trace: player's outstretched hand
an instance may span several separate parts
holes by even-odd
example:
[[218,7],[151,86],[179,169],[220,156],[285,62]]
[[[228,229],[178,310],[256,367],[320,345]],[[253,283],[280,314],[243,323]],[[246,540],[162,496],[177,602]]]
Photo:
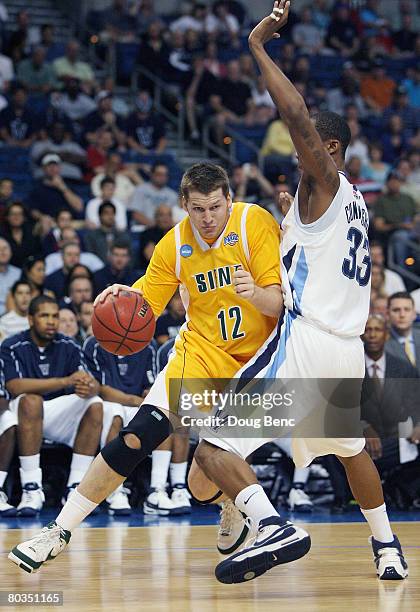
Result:
[[94,306],[99,303],[103,303],[106,300],[107,296],[111,294],[117,297],[120,291],[129,291],[138,293],[140,295],[144,295],[140,289],[136,289],[130,286],[119,284],[115,284],[103,290],[96,298],[94,302]]
[[250,46],[255,45],[264,45],[273,38],[280,38],[278,31],[285,26],[288,20],[290,5],[290,0],[280,0],[275,2],[274,3],[273,10],[271,14],[262,20],[251,32],[248,39]]
[[292,195],[286,192],[283,192],[279,194],[278,202],[281,213],[282,213],[285,217],[288,212],[292,204],[294,199]]
[[235,291],[239,296],[245,299],[249,299],[253,297],[255,293],[255,282],[250,272],[246,271],[241,268],[235,271],[233,275],[233,283]]

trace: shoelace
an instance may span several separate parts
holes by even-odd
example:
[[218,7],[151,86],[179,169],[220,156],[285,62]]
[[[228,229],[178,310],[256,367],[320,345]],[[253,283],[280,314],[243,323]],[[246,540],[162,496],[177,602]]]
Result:
[[31,540],[33,544],[38,545],[42,545],[50,542],[50,538],[57,535],[61,536],[61,527],[57,525],[51,527],[47,527],[43,528],[38,536],[36,536]]
[[234,504],[229,500],[223,504],[220,514],[220,530],[221,534],[225,535],[229,535],[231,531],[233,519],[235,508]]
[[32,500],[38,493],[39,489],[34,490],[29,490],[23,489],[22,494],[22,502],[25,501],[25,502],[32,501]]
[[391,547],[385,547],[378,550],[378,556],[381,558],[396,557],[399,559],[401,558],[401,554],[399,550],[397,548]]

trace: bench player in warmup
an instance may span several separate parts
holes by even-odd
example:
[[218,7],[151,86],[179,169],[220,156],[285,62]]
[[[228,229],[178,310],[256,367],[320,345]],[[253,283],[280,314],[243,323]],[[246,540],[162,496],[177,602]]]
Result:
[[[8,557],[28,573],[39,569],[44,562],[61,552],[70,539],[71,531],[125,480],[132,470],[166,439],[179,424],[177,397],[169,397],[169,379],[194,379],[231,378],[255,353],[263,338],[267,338],[275,327],[282,304],[280,282],[279,227],[271,215],[259,206],[240,203],[231,204],[227,174],[221,167],[208,163],[193,165],[185,174],[181,184],[181,194],[188,216],[165,235],[157,245],[146,273],[133,287],[141,291],[156,316],[160,315],[179,286],[187,312],[187,320],[176,339],[174,352],[165,368],[158,376],[142,406],[129,424],[121,430],[119,435],[103,448],[86,476],[69,499],[58,517],[33,538],[15,547]],[[241,516],[230,501],[225,509],[231,518],[239,516],[240,532],[231,536],[239,542],[244,534]],[[119,284],[103,291],[99,299],[104,300],[111,291],[116,296],[121,289],[134,290]],[[229,550],[235,542],[229,541],[224,547]]]
[[[285,310],[277,328],[252,360],[237,374],[237,378],[322,379],[363,379],[365,371],[363,344],[359,338],[364,331],[369,311],[371,265],[368,240],[368,212],[362,195],[346,178],[343,171],[345,151],[350,141],[350,130],[345,120],[335,113],[320,113],[313,124],[301,95],[265,51],[264,45],[286,24],[291,1],[274,2],[273,13],[258,24],[249,37],[250,47],[282,119],[287,125],[298,155],[301,178],[295,199],[282,223],[281,266]],[[245,460],[258,446],[258,439],[223,437],[223,427],[201,442],[195,454],[196,461],[208,477],[235,502],[236,506],[248,517],[254,536],[243,548],[216,566],[216,577],[223,583],[242,582],[257,577],[276,565],[291,561],[291,547],[302,555],[309,549],[307,540],[301,539],[294,526],[278,516]],[[344,466],[352,491],[372,532],[371,543],[377,575],[383,580],[401,580],[409,574],[398,538],[393,534],[386,510],[381,483],[376,467],[366,451],[364,438],[296,438],[292,440],[293,458],[298,467],[308,466],[317,456],[335,454]],[[305,409],[317,409],[316,400]]]

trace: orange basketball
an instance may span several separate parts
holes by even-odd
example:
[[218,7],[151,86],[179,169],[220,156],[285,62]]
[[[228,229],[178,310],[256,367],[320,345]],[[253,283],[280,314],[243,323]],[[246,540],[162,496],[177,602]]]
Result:
[[95,306],[92,318],[92,327],[93,333],[102,348],[111,353],[121,356],[131,355],[141,351],[151,342],[155,331],[155,318],[152,309],[142,296],[135,292],[125,291],[120,291],[118,296],[108,295],[104,302],[100,302]]

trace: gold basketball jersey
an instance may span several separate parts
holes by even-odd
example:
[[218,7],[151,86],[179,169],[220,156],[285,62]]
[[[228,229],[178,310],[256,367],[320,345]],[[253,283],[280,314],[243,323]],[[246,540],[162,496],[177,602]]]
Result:
[[[275,326],[277,319],[265,316],[246,300],[235,293],[233,279],[234,270],[242,268],[250,272],[258,286],[263,287],[280,283],[280,229],[272,215],[258,205],[234,203],[225,229],[213,245],[208,245],[187,217],[166,234],[157,245],[145,275],[135,283],[134,287],[141,288],[145,298],[151,306],[156,316],[160,315],[178,286],[186,311],[187,328],[196,332],[240,361],[244,361],[253,356]],[[188,342],[188,330],[184,336]]]

